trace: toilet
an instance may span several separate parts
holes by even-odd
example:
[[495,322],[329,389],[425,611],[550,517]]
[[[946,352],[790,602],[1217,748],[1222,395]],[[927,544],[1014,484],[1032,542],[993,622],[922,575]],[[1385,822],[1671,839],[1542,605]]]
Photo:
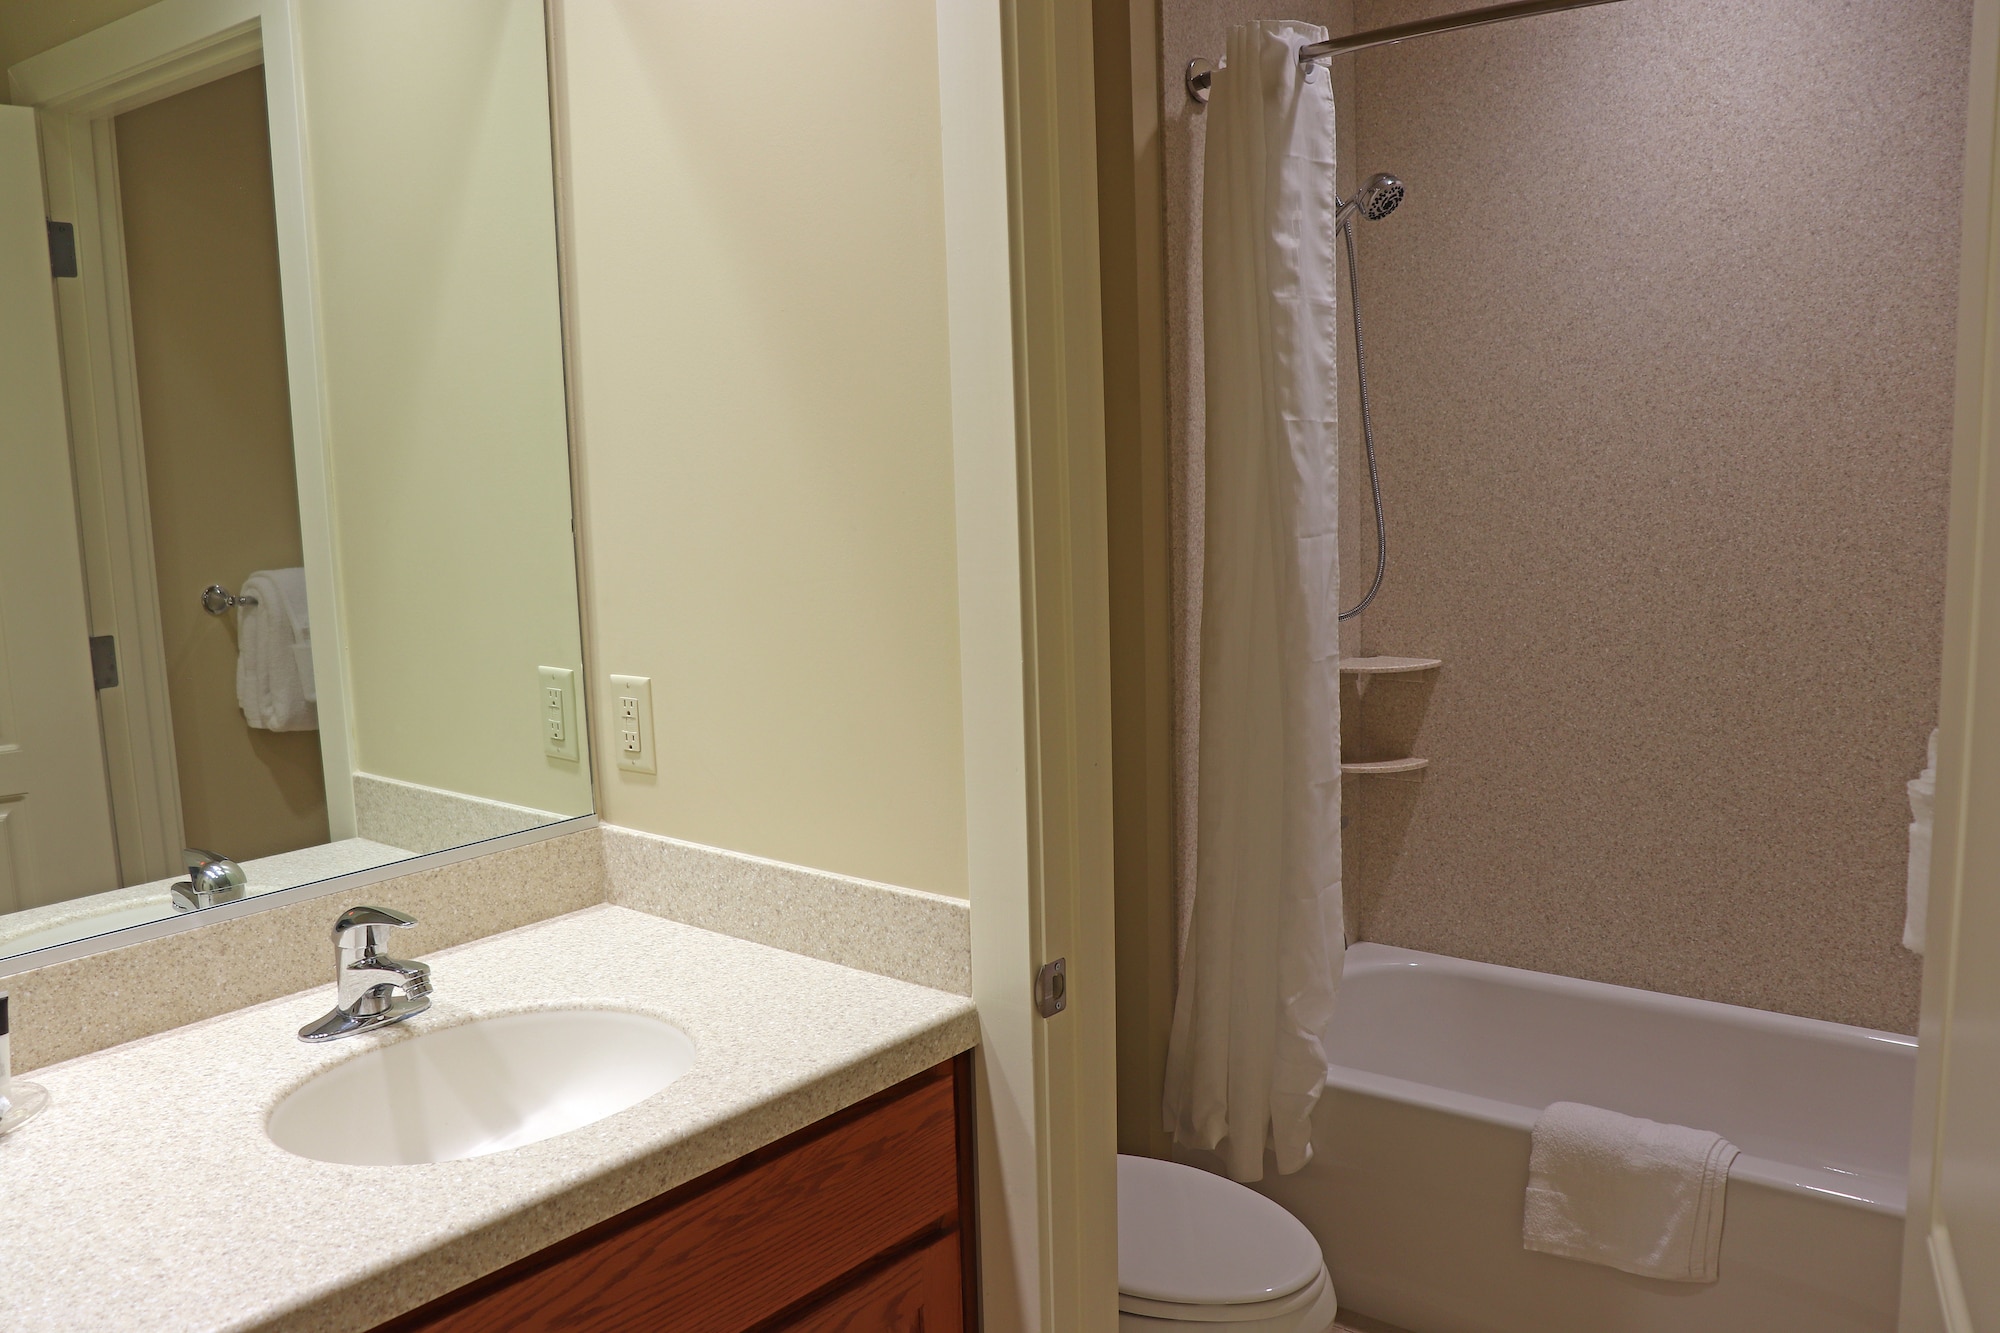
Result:
[[1118,1162],[1120,1333],[1327,1333],[1337,1309],[1334,1289],[1317,1241],[1304,1225],[1280,1206],[1243,1185],[1191,1167],[1156,1159],[1119,1155]]

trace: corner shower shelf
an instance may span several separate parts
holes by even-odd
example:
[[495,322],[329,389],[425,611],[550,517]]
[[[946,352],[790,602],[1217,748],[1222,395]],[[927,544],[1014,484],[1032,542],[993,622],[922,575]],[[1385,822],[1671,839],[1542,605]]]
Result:
[[1429,762],[1427,758],[1413,757],[1392,760],[1364,762],[1341,762],[1342,776],[1355,775],[1393,774],[1411,772],[1425,768]]
[[1345,657],[1340,660],[1340,673],[1355,675],[1377,675],[1411,673],[1433,669],[1443,665],[1440,659],[1386,656]]
[[[1364,698],[1368,679],[1376,676],[1419,673],[1441,667],[1441,659],[1391,656],[1342,657],[1339,668],[1342,675],[1361,677],[1354,688],[1364,692],[1356,697]],[[1411,773],[1425,768],[1429,762],[1427,758],[1408,757],[1399,759],[1341,763],[1342,776],[1381,775]]]

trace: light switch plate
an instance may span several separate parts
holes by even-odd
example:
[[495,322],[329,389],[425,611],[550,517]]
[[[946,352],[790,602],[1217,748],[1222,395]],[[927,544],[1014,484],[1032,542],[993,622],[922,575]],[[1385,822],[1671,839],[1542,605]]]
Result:
[[611,675],[610,709],[614,747],[619,769],[651,774],[657,772],[650,677]]
[[538,668],[540,686],[541,717],[540,721],[545,755],[573,762],[579,759],[577,735],[578,723],[573,669],[542,666]]

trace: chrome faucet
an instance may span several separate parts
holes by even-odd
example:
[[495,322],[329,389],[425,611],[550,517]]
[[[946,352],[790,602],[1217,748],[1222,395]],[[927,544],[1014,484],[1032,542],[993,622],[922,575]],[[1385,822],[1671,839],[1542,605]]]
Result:
[[414,927],[417,921],[397,911],[364,905],[343,912],[332,929],[336,960],[337,1005],[329,1014],[299,1031],[301,1041],[322,1042],[353,1035],[406,1020],[428,1009],[432,999],[429,965],[393,958],[381,952],[391,929]]
[[247,878],[238,864],[218,854],[194,848],[183,848],[183,858],[189,872],[189,880],[175,882],[169,890],[175,911],[190,911],[240,899],[245,895]]

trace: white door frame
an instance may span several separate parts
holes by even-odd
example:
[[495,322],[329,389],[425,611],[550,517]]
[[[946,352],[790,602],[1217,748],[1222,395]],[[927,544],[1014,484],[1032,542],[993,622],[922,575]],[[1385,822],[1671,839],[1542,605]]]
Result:
[[1960,935],[1973,895],[1990,895],[2000,868],[1991,834],[1996,756],[1994,635],[2000,616],[2000,562],[2000,288],[2000,0],[1975,0],[1971,38],[1962,207],[1957,373],[1935,815],[1899,1328],[1908,1333],[1975,1333],[1962,1277],[1994,1262],[1991,1253],[1958,1255],[1944,1204],[1945,1140],[1953,1083],[1991,1088],[1994,1072],[1967,1065],[1990,1052],[1991,1039],[1967,1044],[1954,1021],[1964,983],[1992,970],[1990,908],[1981,934]]
[[261,63],[265,72],[295,463],[308,594],[313,608],[313,653],[323,769],[331,837],[354,837],[353,753],[324,413],[325,403],[295,0],[164,0],[13,67],[8,73],[13,102],[38,109],[50,213],[75,225],[80,277],[60,283],[60,319],[93,634],[115,634],[120,649],[121,689],[100,695],[108,773],[117,819],[122,878],[141,882],[178,872],[183,835],[140,428],[113,122],[123,112]]
[[[1111,1333],[1117,1326],[1115,1015],[1109,701],[1110,662],[1091,8],[1055,0],[937,0],[943,152],[973,990],[982,1028],[977,1070],[980,1283],[986,1328],[1031,1333]],[[1036,969],[1059,956],[1067,960],[1068,1009],[1044,1019],[1033,1001]]]

